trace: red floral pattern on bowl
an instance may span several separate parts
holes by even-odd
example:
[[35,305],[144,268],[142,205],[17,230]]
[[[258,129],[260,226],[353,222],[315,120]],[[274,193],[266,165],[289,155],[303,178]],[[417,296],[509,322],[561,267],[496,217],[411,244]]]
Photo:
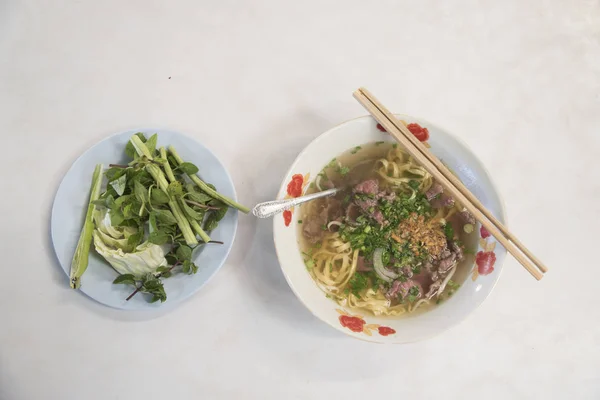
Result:
[[352,331],[358,333],[363,333],[369,336],[372,336],[372,331],[376,331],[382,336],[386,336],[395,334],[396,332],[393,328],[376,324],[367,324],[363,317],[359,315],[352,315],[341,309],[335,309],[340,314],[339,319],[340,323],[343,327],[347,328]]
[[[307,184],[310,177],[308,173],[304,175],[300,174],[295,174],[287,185],[287,193],[284,199],[294,198],[302,196]],[[283,212],[284,222],[285,226],[289,226],[291,222],[294,209],[292,206],[292,208]]]

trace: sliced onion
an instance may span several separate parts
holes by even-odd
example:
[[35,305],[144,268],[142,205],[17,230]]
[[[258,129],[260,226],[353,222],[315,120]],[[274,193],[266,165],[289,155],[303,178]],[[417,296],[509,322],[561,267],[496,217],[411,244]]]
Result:
[[327,228],[330,229],[332,225],[333,227],[334,225],[340,227],[342,223],[338,221],[332,221],[327,224]]
[[380,278],[387,282],[391,282],[399,277],[399,275],[392,272],[385,268],[382,261],[383,249],[377,248],[373,254],[373,259],[374,267],[375,271]]

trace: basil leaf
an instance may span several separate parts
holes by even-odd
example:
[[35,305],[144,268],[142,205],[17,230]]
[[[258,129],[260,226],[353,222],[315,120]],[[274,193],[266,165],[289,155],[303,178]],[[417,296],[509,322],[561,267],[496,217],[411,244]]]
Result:
[[162,245],[168,242],[170,238],[170,236],[164,232],[163,232],[159,230],[159,231],[152,232],[149,236],[148,241],[151,243],[158,245]]
[[110,182],[126,174],[127,169],[124,168],[112,167],[105,172],[105,176],[106,176],[109,182]]
[[192,254],[192,249],[186,245],[181,245],[177,248],[176,252],[176,256],[178,260],[182,262],[189,261],[191,260]]
[[212,200],[213,200],[212,197],[204,193],[200,192],[192,191],[187,191],[189,192],[185,195],[188,197],[193,201],[203,204],[205,204]]
[[210,213],[206,220],[206,221],[204,225],[204,229],[207,231],[211,231],[215,229],[218,225],[219,221],[223,219],[227,212],[228,208],[229,207],[225,206],[221,208]]
[[157,140],[157,134],[155,133],[145,142],[146,146],[150,152],[151,155],[153,155],[156,150]]
[[109,214],[110,214],[111,224],[114,228],[120,225],[124,220],[125,219],[121,211],[117,209],[112,209]]
[[132,211],[132,205],[131,203],[127,203],[123,209],[123,216],[125,219],[129,219],[133,217],[134,215]]
[[167,204],[170,200],[170,199],[166,192],[159,188],[153,188],[151,192],[151,198],[153,203],[158,204]]
[[132,249],[132,252],[142,241],[144,236],[144,232],[145,231],[141,230],[130,236],[129,237],[127,241],[127,245]]
[[182,199],[180,199],[179,203],[180,203],[183,209],[185,214],[190,218],[201,221],[204,217],[204,212],[198,212],[194,210]]
[[149,223],[151,231],[153,232],[158,230],[157,223],[156,213],[157,212],[153,211],[149,213]]
[[189,175],[193,175],[197,173],[199,171],[198,167],[193,164],[189,162],[184,162],[178,166],[178,169]]
[[158,210],[154,210],[156,217],[157,221],[167,225],[173,225],[177,224],[177,220],[169,210],[160,210],[156,209]]
[[138,180],[134,180],[134,193],[136,198],[141,202],[146,202],[147,200],[147,194],[146,189]]
[[134,275],[130,274],[122,274],[117,277],[113,282],[113,284],[126,284],[135,285],[136,281]]
[[127,178],[125,174],[114,180],[109,183],[111,186],[119,196],[123,195],[124,192],[126,187]]

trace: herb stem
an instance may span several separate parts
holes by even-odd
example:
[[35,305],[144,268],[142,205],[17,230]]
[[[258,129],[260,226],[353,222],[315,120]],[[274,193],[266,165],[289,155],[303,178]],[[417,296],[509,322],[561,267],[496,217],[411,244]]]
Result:
[[[250,210],[246,207],[223,195],[214,190],[210,187],[204,182],[195,174],[188,174],[189,178],[206,193],[216,199],[220,200],[225,203],[247,214]],[[175,160],[178,165],[180,165],[184,162],[177,152],[173,146],[169,146],[169,151]]]
[[[187,245],[193,247],[198,244],[197,240],[194,233],[191,228],[190,224],[176,201],[170,200],[168,204],[172,212],[183,235]],[[148,164],[145,168],[156,181],[158,185],[163,191],[168,192],[168,188],[169,184],[161,168],[153,164]],[[152,160],[152,155],[147,147],[138,136],[134,135],[129,139],[139,156],[145,156],[150,160]]]
[[94,170],[92,180],[88,205],[83,226],[71,264],[70,275],[70,287],[77,290],[81,285],[81,278],[88,266],[89,253],[92,241],[94,227],[93,214],[95,208],[94,201],[98,200],[100,193],[102,181],[102,164],[97,164]]
[[[193,231],[197,233],[205,243],[206,242],[210,241],[209,235],[205,232],[197,221],[191,218],[186,217]],[[165,170],[167,177],[170,182],[176,182],[176,179],[174,175],[168,160],[167,160],[163,166]],[[161,158],[166,160],[167,158],[166,150],[162,146],[159,151]]]
[[[128,301],[132,298],[142,289],[143,285],[138,286],[140,287],[136,287],[136,290],[129,295],[126,299],[126,301]],[[170,272],[177,266],[181,264],[182,263],[178,261],[170,267],[166,272]],[[164,272],[156,275],[157,278],[160,278]]]
[[208,206],[204,204],[193,201],[192,200],[184,199],[186,203],[191,204],[189,205],[194,205],[198,207],[210,210],[219,210],[219,207]]

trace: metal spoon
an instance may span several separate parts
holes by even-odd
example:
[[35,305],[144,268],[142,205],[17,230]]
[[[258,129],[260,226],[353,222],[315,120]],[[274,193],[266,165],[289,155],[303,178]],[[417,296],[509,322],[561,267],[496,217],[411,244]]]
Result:
[[253,215],[259,218],[267,218],[301,204],[313,200],[334,195],[339,192],[342,188],[334,188],[316,193],[295,198],[270,201],[257,204],[252,210]]

